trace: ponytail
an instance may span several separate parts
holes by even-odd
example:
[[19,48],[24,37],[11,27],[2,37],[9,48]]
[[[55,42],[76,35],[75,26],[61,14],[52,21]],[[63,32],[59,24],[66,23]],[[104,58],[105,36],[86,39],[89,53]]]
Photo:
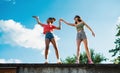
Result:
[[54,21],[56,21],[56,19],[54,18],[51,19]]

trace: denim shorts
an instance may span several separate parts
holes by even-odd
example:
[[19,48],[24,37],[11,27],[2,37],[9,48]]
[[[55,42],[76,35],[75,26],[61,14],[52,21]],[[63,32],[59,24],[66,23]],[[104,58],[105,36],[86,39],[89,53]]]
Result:
[[79,31],[81,32],[77,32],[77,35],[76,40],[83,40],[87,38],[85,33],[84,30]]
[[45,39],[49,39],[51,42],[51,39],[55,38],[54,37],[53,33],[49,32],[47,32],[45,36]]

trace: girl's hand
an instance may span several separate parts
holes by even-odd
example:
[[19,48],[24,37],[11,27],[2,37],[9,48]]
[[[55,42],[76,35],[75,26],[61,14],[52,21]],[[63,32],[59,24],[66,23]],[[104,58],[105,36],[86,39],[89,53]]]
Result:
[[40,17],[36,16],[31,16],[34,18],[38,19]]
[[95,38],[95,33],[93,32],[92,33],[92,34]]

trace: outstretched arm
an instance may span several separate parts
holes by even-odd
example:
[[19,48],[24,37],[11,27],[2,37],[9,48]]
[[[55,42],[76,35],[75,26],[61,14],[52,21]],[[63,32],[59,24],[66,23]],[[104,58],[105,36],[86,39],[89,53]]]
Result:
[[95,37],[95,34],[91,28],[84,22],[84,25],[91,31],[93,36]]
[[31,16],[36,19],[37,23],[42,26],[45,25],[41,23],[38,16]]
[[59,19],[59,26],[54,29],[61,30],[61,21]]
[[63,22],[66,24],[71,26],[75,26],[75,24],[69,23],[62,19],[59,20]]

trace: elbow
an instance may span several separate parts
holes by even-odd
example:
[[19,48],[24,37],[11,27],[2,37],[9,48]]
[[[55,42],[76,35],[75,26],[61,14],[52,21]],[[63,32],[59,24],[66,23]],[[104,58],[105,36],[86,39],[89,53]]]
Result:
[[61,30],[61,28],[58,28],[58,30]]
[[59,30],[61,30],[60,26],[58,29]]
[[41,24],[39,21],[38,24]]

